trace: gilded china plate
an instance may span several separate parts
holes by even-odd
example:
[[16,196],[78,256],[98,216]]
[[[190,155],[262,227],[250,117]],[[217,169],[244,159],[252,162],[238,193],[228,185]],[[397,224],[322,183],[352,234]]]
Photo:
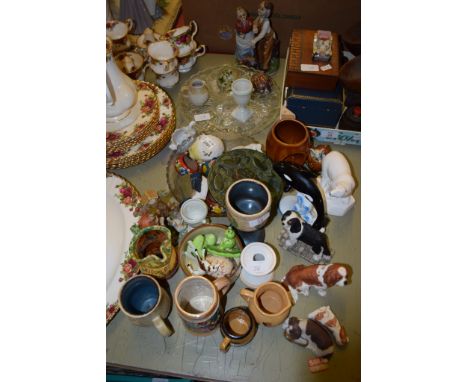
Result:
[[118,311],[118,295],[120,288],[124,281],[136,274],[138,270],[136,261],[128,255],[129,245],[133,235],[133,231],[137,225],[138,218],[134,216],[134,209],[140,204],[140,195],[136,188],[123,178],[114,174],[107,174],[106,181],[106,323],[109,323]]
[[152,125],[150,134],[142,141],[127,148],[118,149],[114,151],[107,151],[106,156],[106,167],[109,169],[124,168],[136,165],[149,159],[155,155],[164,148],[170,139],[176,123],[176,118],[174,106],[168,94],[163,90],[157,86],[146,82],[140,82],[152,89],[156,97],[156,102],[158,106],[159,112],[158,118],[156,123]]

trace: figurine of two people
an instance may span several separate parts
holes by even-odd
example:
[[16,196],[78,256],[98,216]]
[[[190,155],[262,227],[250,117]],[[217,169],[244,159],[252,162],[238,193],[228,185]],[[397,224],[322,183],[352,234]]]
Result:
[[262,1],[259,6],[258,11],[258,15],[254,20],[243,7],[237,7],[237,18],[235,26],[236,32],[236,48],[235,57],[240,64],[254,67],[272,74],[278,69],[279,63],[279,41],[274,31],[271,26],[270,19],[273,9],[273,4],[268,1]]

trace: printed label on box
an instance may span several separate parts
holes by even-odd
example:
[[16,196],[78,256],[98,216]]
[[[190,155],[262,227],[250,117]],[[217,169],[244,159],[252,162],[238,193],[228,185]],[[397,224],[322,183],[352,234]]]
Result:
[[322,66],[320,68],[321,71],[324,71],[332,69],[332,66],[329,64]]
[[301,64],[301,71],[319,71],[319,66],[314,64]]

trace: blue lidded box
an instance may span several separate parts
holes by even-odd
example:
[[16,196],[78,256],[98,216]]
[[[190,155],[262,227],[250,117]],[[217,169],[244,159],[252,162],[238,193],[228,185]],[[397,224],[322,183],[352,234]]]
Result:
[[287,108],[295,114],[297,119],[310,126],[327,127],[336,128],[344,109],[343,98],[343,90],[340,84],[334,90],[330,91],[306,89],[304,88],[288,88],[286,94]]

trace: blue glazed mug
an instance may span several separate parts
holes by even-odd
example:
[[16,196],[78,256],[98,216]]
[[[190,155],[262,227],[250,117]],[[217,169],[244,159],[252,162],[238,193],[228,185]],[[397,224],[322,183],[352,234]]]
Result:
[[133,324],[140,326],[153,326],[164,336],[169,336],[173,334],[173,330],[167,324],[164,320],[166,319],[169,313],[171,305],[171,300],[168,294],[159,284],[156,280],[149,276],[145,275],[138,275],[127,280],[120,290],[119,297],[119,303],[121,311],[126,315]]
[[177,287],[174,294],[174,301],[179,315],[186,329],[191,333],[195,335],[209,335],[219,324],[222,314],[222,308],[220,304],[220,294],[224,294],[230,285],[230,281],[226,277],[218,278],[213,281],[201,276],[191,276],[182,280]]

